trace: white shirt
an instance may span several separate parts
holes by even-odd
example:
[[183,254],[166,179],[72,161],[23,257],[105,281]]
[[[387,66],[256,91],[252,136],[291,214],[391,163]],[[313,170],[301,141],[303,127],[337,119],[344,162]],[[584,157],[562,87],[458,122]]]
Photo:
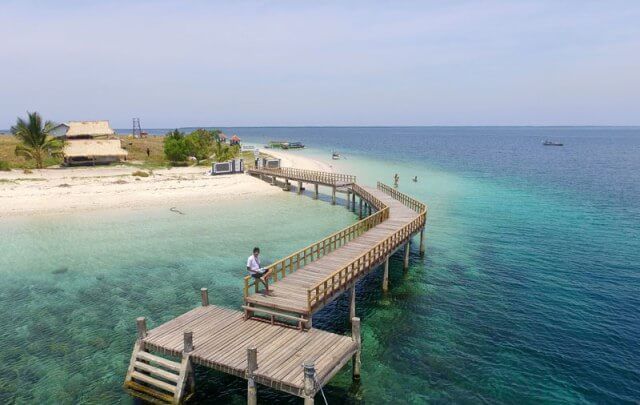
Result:
[[252,255],[248,257],[247,263],[247,267],[248,267],[250,272],[257,272],[260,270],[260,266],[259,259],[257,259],[252,253]]

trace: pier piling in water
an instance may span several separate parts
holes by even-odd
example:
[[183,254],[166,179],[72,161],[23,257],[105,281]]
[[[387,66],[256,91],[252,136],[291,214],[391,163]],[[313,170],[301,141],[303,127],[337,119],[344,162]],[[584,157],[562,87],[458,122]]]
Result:
[[383,292],[387,292],[388,290],[389,267],[389,258],[388,255],[384,263],[383,281],[382,288]]
[[209,304],[208,289],[206,288],[201,288],[201,296],[202,306],[208,306]]
[[410,245],[410,240],[409,238],[405,244],[404,251],[403,270],[407,270],[409,266]]
[[424,230],[425,232],[424,226],[423,226],[420,232],[420,239],[419,252],[421,256],[424,256],[425,251],[424,238]]
[[246,373],[247,383],[247,405],[257,405],[257,390],[254,375],[255,370],[258,368],[257,357],[257,348],[251,347],[247,349],[247,369]]
[[356,315],[356,297],[355,282],[350,288],[350,302],[349,319],[353,319]]
[[336,185],[332,186],[332,205],[335,205],[336,203],[336,186],[334,186]]
[[352,317],[352,338],[357,345],[358,349],[352,358],[352,363],[353,368],[352,373],[352,377],[353,381],[358,382],[360,381],[361,367],[361,329],[360,318],[356,317]]
[[145,339],[143,338],[146,337],[147,333],[146,318],[144,317],[139,317],[136,319],[137,331],[137,335],[139,340]]
[[316,199],[316,201],[319,197],[319,185],[318,183],[314,183],[314,199]]
[[314,398],[316,390],[316,374],[315,365],[313,361],[307,361],[303,363],[304,375],[304,394],[305,392],[304,401],[304,405],[314,405]]

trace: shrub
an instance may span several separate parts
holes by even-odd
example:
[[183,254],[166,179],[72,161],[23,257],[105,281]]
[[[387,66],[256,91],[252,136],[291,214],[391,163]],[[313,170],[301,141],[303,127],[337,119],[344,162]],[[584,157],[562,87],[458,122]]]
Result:
[[172,162],[181,162],[186,160],[188,156],[188,149],[184,134],[177,130],[169,132],[166,136],[164,140],[164,152],[166,157]]
[[149,177],[149,173],[146,173],[148,172],[138,170],[132,173],[132,176],[139,177]]
[[26,174],[31,174],[34,172],[30,169],[27,168],[23,170],[23,173]]
[[0,160],[0,171],[10,171],[11,169],[9,163],[5,161]]

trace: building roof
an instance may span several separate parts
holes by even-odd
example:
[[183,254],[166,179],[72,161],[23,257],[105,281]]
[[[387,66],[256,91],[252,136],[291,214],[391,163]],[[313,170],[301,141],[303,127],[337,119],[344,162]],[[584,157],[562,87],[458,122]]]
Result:
[[69,128],[66,134],[67,137],[81,136],[91,135],[89,136],[108,135],[113,135],[114,131],[110,128],[109,121],[105,120],[100,121],[70,121],[66,124]]
[[220,133],[219,136],[220,139],[226,139],[227,137],[224,133]]
[[231,138],[232,141],[239,141],[241,140],[238,136],[234,134]]
[[93,157],[114,156],[123,157],[128,155],[128,152],[122,148],[120,140],[104,140],[84,139],[82,140],[73,140],[65,142],[64,153],[64,157]]

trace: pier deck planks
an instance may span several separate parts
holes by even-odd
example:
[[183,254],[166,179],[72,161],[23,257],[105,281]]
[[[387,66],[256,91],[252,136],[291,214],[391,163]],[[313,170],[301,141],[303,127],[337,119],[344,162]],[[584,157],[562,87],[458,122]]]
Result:
[[303,361],[314,360],[318,381],[327,381],[338,364],[346,362],[358,349],[356,342],[349,336],[340,335],[312,328],[306,332],[282,326],[273,325],[254,320],[244,320],[242,312],[211,305],[203,307],[198,307],[151,330],[143,340],[145,347],[166,355],[182,356],[184,331],[193,331],[194,349],[191,353],[191,359],[195,363],[244,378],[247,365],[247,347],[258,347],[258,368],[255,373],[257,382],[299,396],[303,396]]
[[[298,313],[307,313],[307,289],[311,288],[338,269],[345,266],[374,247],[377,243],[381,242],[416,218],[420,214],[376,188],[363,187],[370,193],[380,200],[390,208],[390,214],[389,219],[369,230],[360,236],[348,242],[343,246],[313,262],[306,265],[274,283],[270,284],[270,295],[254,294],[245,298],[246,302],[262,307]],[[312,313],[318,311],[322,306],[312,308]]]

